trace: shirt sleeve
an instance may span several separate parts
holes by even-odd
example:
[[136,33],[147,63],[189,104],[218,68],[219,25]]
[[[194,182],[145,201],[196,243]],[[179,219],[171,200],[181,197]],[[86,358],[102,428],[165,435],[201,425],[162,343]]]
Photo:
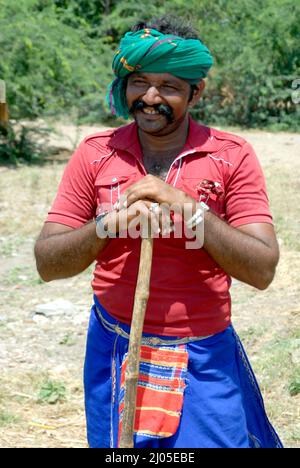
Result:
[[71,157],[66,167],[55,199],[47,217],[46,222],[53,222],[63,224],[73,228],[77,228],[85,224],[94,217],[96,211],[94,198],[94,177],[85,150],[85,143],[83,142]]
[[235,165],[227,183],[225,199],[226,207],[226,219],[233,227],[237,227],[241,225],[255,223],[267,223],[272,224],[272,216],[270,212],[269,203],[264,175],[261,166],[253,149],[249,143],[245,143],[241,149]]

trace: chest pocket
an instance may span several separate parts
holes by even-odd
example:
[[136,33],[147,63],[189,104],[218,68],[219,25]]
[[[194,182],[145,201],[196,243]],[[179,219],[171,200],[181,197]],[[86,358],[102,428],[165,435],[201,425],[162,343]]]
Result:
[[208,181],[204,178],[202,179],[198,177],[197,178],[187,177],[182,177],[182,189],[189,195],[198,201],[203,201],[217,214],[222,218],[225,218],[225,213],[224,192],[222,187],[222,183],[216,181],[215,183],[220,187],[216,190],[211,190],[208,188],[205,189],[204,187],[210,184],[204,184],[203,188],[203,181],[211,182],[213,181]]
[[114,205],[117,201],[122,193],[131,185],[136,181],[137,172],[128,175],[120,174],[122,175],[115,174],[100,176],[96,180],[95,185],[97,209],[97,212],[108,211],[112,210]]

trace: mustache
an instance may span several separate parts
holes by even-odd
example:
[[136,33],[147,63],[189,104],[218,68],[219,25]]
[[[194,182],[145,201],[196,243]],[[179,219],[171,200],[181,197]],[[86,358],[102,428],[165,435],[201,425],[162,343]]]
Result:
[[145,108],[150,107],[152,108],[160,114],[166,117],[169,123],[173,122],[174,118],[173,112],[170,106],[163,104],[155,104],[151,106],[147,105],[144,101],[138,99],[133,102],[132,105],[129,110],[130,114],[132,114],[137,111],[141,111]]

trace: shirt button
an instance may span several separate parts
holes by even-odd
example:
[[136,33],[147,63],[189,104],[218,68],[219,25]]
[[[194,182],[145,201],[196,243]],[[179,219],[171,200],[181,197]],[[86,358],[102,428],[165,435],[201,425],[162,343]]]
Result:
[[117,182],[117,178],[115,176],[113,179],[112,177],[112,182]]

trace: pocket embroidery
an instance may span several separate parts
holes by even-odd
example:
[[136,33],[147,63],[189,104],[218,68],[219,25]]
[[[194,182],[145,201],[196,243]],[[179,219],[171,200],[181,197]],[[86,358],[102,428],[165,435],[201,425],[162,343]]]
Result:
[[218,182],[205,179],[203,179],[196,187],[197,190],[200,195],[200,197],[199,201],[203,201],[206,202],[211,198],[215,200],[216,200],[223,197],[224,195],[224,191],[221,184]]
[[[138,379],[136,411],[134,430],[135,434],[150,437],[158,438],[169,437],[175,434],[179,424],[182,411],[184,390],[186,385],[188,354],[185,343],[177,346],[167,347],[141,346],[140,370]],[[127,353],[123,359],[122,366],[119,405],[119,441],[121,436],[124,407],[125,383],[125,374],[127,362]]]

